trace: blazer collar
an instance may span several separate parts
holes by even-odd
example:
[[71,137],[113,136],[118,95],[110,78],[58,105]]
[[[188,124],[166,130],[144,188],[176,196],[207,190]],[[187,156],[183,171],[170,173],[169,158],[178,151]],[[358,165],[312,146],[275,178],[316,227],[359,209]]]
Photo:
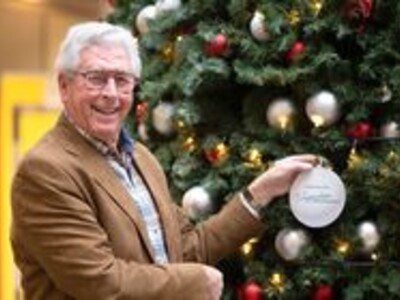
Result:
[[150,256],[154,262],[155,258],[148,235],[146,227],[140,214],[136,207],[132,198],[118,178],[115,174],[114,171],[105,158],[88,140],[81,135],[71,123],[67,120],[65,116],[61,116],[56,127],[56,134],[66,151],[72,155],[77,156],[81,164],[82,168],[88,172],[96,183],[101,187],[131,220],[133,224],[137,227],[143,241]]

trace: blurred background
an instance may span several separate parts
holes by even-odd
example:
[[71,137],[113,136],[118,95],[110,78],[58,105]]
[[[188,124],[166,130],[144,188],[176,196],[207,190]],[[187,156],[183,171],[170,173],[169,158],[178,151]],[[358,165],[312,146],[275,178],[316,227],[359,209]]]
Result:
[[0,300],[17,300],[23,297],[18,284],[19,274],[13,263],[9,242],[10,208],[10,184],[13,173],[20,158],[55,121],[59,113],[60,109],[52,72],[53,61],[60,42],[69,26],[80,21],[101,19],[108,14],[112,6],[112,0],[0,0],[0,166],[1,170],[0,175]]

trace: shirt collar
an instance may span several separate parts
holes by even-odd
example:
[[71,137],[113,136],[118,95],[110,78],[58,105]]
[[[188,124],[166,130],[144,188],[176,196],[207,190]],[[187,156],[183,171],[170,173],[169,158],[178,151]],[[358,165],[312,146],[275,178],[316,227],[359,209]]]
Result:
[[[87,140],[99,151],[104,155],[107,156],[120,157],[116,150],[109,146],[107,143],[92,136],[87,132],[76,124],[68,114],[68,113],[64,111],[66,118],[83,137]],[[131,157],[134,147],[134,140],[130,136],[126,128],[122,128],[118,140],[117,147],[120,151],[123,156],[127,155],[127,156]]]

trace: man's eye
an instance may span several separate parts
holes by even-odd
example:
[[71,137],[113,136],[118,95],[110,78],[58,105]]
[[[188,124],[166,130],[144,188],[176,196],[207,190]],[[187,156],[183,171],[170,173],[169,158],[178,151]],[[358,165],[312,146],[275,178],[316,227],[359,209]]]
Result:
[[105,78],[107,77],[105,76],[104,75],[95,73],[96,74],[89,74],[88,78],[90,79],[88,80],[92,80],[91,81],[100,83],[104,82]]

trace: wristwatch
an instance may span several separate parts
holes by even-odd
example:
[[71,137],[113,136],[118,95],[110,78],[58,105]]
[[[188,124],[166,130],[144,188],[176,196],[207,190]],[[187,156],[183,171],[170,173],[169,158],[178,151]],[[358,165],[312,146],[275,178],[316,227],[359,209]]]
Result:
[[245,187],[241,192],[241,198],[243,203],[249,210],[252,214],[259,218],[261,215],[262,205],[257,203],[253,195],[248,188],[249,187]]

